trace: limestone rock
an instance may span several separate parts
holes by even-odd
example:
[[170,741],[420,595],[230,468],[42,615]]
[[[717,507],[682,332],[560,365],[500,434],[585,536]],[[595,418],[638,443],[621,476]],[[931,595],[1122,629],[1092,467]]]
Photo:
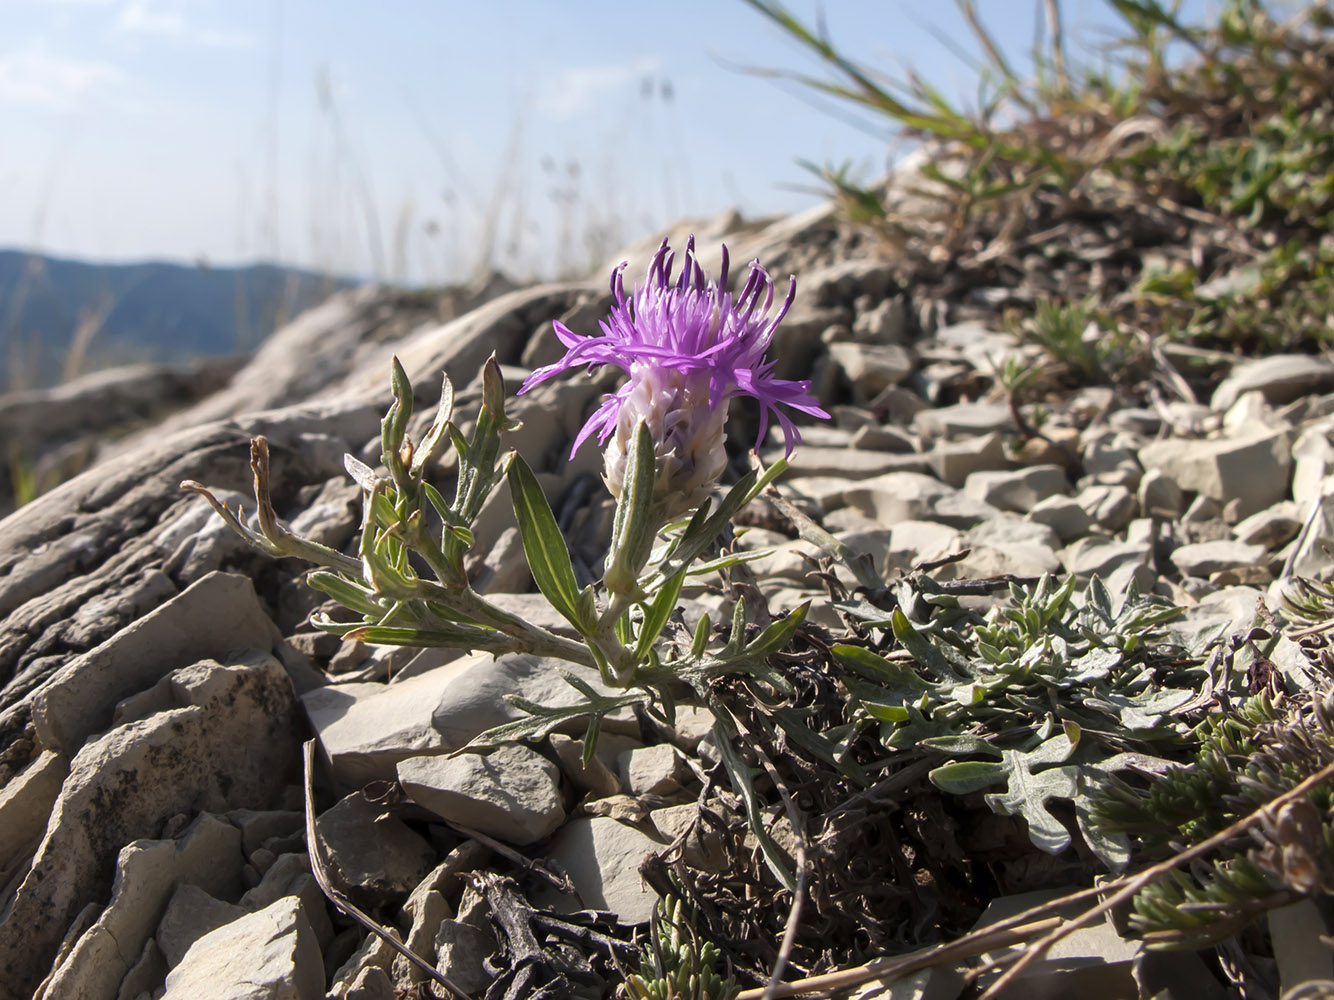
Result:
[[[239,831],[224,821],[207,813],[194,823],[179,843],[168,840],[138,840],[126,846],[119,854],[110,902],[92,925],[77,940],[67,958],[56,967],[41,996],[50,1000],[114,1000],[134,961],[152,937],[160,915],[169,908],[174,887],[187,887],[200,893],[233,896],[239,891],[241,858]],[[151,984],[154,989],[162,984],[160,980]]]
[[492,982],[492,975],[486,970],[486,962],[498,947],[492,931],[459,920],[447,919],[440,924],[435,941],[437,969],[463,990],[474,996],[480,996]]
[[869,480],[875,477],[902,471],[919,472],[927,468],[927,459],[922,455],[863,450],[846,447],[835,448],[804,446],[793,452],[789,459],[789,473],[794,479],[809,477],[835,477],[841,480]]
[[1075,498],[1097,524],[1112,532],[1123,530],[1137,514],[1137,502],[1133,493],[1125,485],[1104,485],[1096,484],[1085,487]]
[[932,476],[911,472],[893,472],[864,481],[846,490],[844,497],[845,503],[886,528],[907,520],[930,520],[964,528],[971,527],[994,513],[996,508],[963,494]]
[[968,477],[963,489],[969,497],[1001,509],[1018,513],[1026,513],[1046,498],[1066,493],[1068,486],[1064,470],[1057,465],[1040,465],[1012,471],[979,471]]
[[677,750],[668,743],[624,751],[618,759],[618,768],[623,783],[632,795],[671,796],[681,791],[683,781],[688,778],[689,771]]
[[1182,573],[1189,576],[1206,577],[1218,572],[1257,564],[1265,557],[1266,549],[1260,545],[1249,545],[1238,541],[1220,540],[1184,545],[1172,551],[1172,561]]
[[363,792],[354,792],[317,817],[316,830],[325,847],[332,878],[355,900],[363,900],[376,905],[387,903],[410,892],[432,868],[435,854],[429,843],[405,824],[400,818],[380,805],[367,799]]
[[44,976],[67,925],[84,904],[106,893],[114,857],[124,843],[155,834],[166,817],[198,808],[217,810],[268,805],[296,760],[292,687],[284,668],[270,656],[261,655],[227,666],[206,662],[175,671],[166,678],[178,706],[115,729],[89,742],[73,759],[42,843],[0,929],[0,967],[8,969],[0,997],[26,996]]
[[74,754],[88,736],[109,726],[116,702],[153,684],[170,671],[207,657],[221,657],[240,649],[271,650],[282,637],[259,604],[249,579],[235,574],[213,573],[88,653],[70,663],[40,689],[33,701],[33,719],[42,743]]
[[978,472],[1002,470],[1009,465],[1002,440],[998,434],[991,433],[957,441],[947,441],[936,444],[925,456],[929,466],[941,480],[956,488],[962,487],[970,476]]
[[597,798],[619,794],[623,791],[619,777],[595,753],[586,766],[583,761],[584,742],[562,734],[553,734],[547,739],[559,759],[562,772],[580,790]]
[[649,920],[657,902],[657,896],[642,884],[637,868],[646,854],[661,850],[663,846],[634,828],[608,817],[595,816],[575,819],[563,826],[547,849],[547,855],[568,873],[583,903],[582,907],[576,901],[546,889],[540,891],[535,902],[569,912],[586,907],[615,912],[623,922],[637,923]]
[[156,939],[169,969],[179,965],[193,944],[207,934],[245,915],[247,911],[243,908],[220,900],[194,884],[180,882],[172,894],[156,931]]
[[1183,499],[1181,488],[1175,481],[1160,470],[1152,469],[1142,477],[1137,492],[1137,498],[1140,510],[1145,516],[1174,519],[1181,515]]
[[566,818],[558,786],[559,772],[555,766],[524,745],[505,745],[484,756],[472,752],[454,757],[415,757],[398,763],[398,779],[411,800],[442,818],[521,846],[533,843],[551,834]]
[[[527,654],[509,654],[496,658],[486,653],[465,656],[397,683],[332,685],[303,694],[302,702],[342,789],[359,788],[373,780],[393,780],[397,763],[410,757],[455,751],[487,729],[522,717],[503,697],[511,693],[543,705],[570,705],[583,697],[557,674],[554,662]],[[638,729],[630,714],[608,716],[603,725],[607,731]],[[606,690],[596,672],[560,662],[559,667],[576,673],[601,692]]]
[[163,1000],[320,1000],[324,995],[324,969],[319,947],[297,897],[285,896],[268,907],[223,926],[196,941],[179,964],[168,976]]
[[1026,516],[1037,523],[1049,526],[1063,543],[1068,543],[1088,533],[1094,521],[1088,511],[1072,497],[1057,495],[1041,500],[1030,509]]
[[48,819],[68,770],[68,762],[62,754],[47,749],[21,773],[0,789],[0,871],[26,851],[30,853],[36,846],[47,826]]
[[915,428],[922,434],[957,439],[1015,430],[1012,415],[1007,405],[977,402],[969,402],[923,410],[914,419]]
[[1280,547],[1293,539],[1301,528],[1301,522],[1296,504],[1291,501],[1281,501],[1271,507],[1241,521],[1234,526],[1233,532],[1238,541],[1246,544],[1259,545],[1272,550]]
[[913,371],[913,359],[905,348],[896,344],[873,344],[845,342],[829,345],[829,356],[842,372],[852,386],[854,398],[861,401],[871,400],[886,387],[903,381]]
[[1173,480],[1184,490],[1191,490],[1222,503],[1236,501],[1239,516],[1244,517],[1257,512],[1286,497],[1291,460],[1287,434],[1281,431],[1263,430],[1240,437],[1198,441],[1174,438],[1153,442],[1140,450],[1139,459],[1145,470],[1158,469]]
[[1334,388],[1334,364],[1324,358],[1288,354],[1249,359],[1238,363],[1216,389],[1210,402],[1211,408],[1219,412],[1227,410],[1245,393],[1253,391],[1261,393],[1268,402],[1277,404],[1286,403],[1305,395]]

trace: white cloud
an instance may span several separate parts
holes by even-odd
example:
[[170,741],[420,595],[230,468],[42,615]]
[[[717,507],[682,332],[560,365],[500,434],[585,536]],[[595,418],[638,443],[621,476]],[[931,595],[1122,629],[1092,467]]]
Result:
[[116,19],[114,27],[122,31],[184,41],[217,48],[244,48],[253,45],[253,38],[246,33],[194,26],[187,18],[185,0],[128,0]]
[[661,62],[655,57],[642,57],[628,63],[565,69],[555,74],[537,100],[538,109],[554,119],[568,119],[592,107],[607,93],[638,85],[642,78],[657,71]]
[[98,59],[83,59],[50,52],[42,45],[32,45],[26,48],[0,54],[0,100],[12,103],[59,107],[72,105],[93,89],[114,84],[124,79],[125,73],[113,64]]

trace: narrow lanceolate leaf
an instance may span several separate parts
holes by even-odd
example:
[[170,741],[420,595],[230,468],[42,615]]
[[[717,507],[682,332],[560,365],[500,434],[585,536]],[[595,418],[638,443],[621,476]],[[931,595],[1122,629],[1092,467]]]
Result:
[[508,473],[511,495],[527,561],[535,582],[542,593],[557,611],[579,630],[585,627],[579,604],[580,595],[565,539],[560,530],[549,504],[529,466],[521,457],[515,456],[509,467]]
[[662,632],[676,607],[686,573],[682,571],[669,579],[646,607],[646,611],[637,642],[635,654],[637,660],[644,660]]
[[611,545],[605,579],[608,591],[626,593],[635,587],[638,575],[650,552],[654,533],[650,516],[653,502],[653,487],[655,471],[655,457],[652,437],[646,422],[640,421],[628,453],[625,479],[615,513]]
[[889,685],[895,689],[924,691],[934,687],[909,666],[888,660],[872,651],[860,646],[839,644],[831,647],[830,651],[835,661],[848,670],[866,679]]
[[407,626],[384,626],[368,625],[347,633],[344,638],[356,639],[371,645],[442,647],[473,650],[491,648],[499,640],[508,641],[505,637],[491,629],[466,626],[438,626],[427,629]]
[[784,618],[770,624],[750,643],[745,648],[745,656],[760,658],[779,651],[787,645],[807,615],[811,603],[807,601],[792,611]]
[[903,612],[897,608],[891,614],[892,629],[896,639],[918,662],[938,679],[944,681],[956,682],[963,680],[954,671],[948,661],[929,639],[916,630]]

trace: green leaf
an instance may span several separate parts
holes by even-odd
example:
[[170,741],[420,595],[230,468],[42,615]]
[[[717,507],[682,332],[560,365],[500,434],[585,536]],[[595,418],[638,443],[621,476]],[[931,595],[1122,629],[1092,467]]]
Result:
[[538,705],[513,695],[505,697],[509,703],[526,713],[526,717],[502,724],[480,734],[455,753],[467,752],[524,740],[538,740],[569,723],[593,716],[599,718],[620,708],[640,703],[646,698],[641,693],[611,698],[603,698],[569,706],[554,707]]
[[896,639],[923,667],[942,681],[957,682],[961,680],[944,657],[927,638],[915,629],[901,609],[897,608],[891,614],[892,629]]
[[1046,803],[1053,798],[1073,799],[1076,795],[1078,770],[1075,766],[1054,767],[1050,766],[1068,760],[1076,746],[1063,731],[1030,751],[1002,750],[1000,762],[959,761],[943,765],[931,771],[929,777],[933,784],[950,794],[965,795],[1003,782],[1007,785],[1004,792],[988,794],[985,799],[989,807],[999,815],[1022,816],[1028,826],[1030,840],[1039,848],[1050,853],[1058,853],[1070,844],[1070,836],[1064,825],[1049,812]]
[[511,495],[526,557],[535,582],[552,606],[577,629],[584,630],[586,624],[580,611],[580,593],[575,578],[566,540],[560,531],[549,504],[528,464],[516,454],[508,470]]
[[506,637],[493,630],[462,625],[425,628],[401,626],[366,625],[346,634],[345,638],[358,640],[373,645],[439,647],[471,650],[492,648],[498,641],[507,642]]
[[918,690],[922,691],[931,689],[933,685],[903,663],[891,661],[861,646],[838,644],[829,650],[838,664],[868,680],[891,685],[896,689]]
[[741,655],[747,658],[759,659],[781,650],[786,647],[798,628],[806,618],[811,602],[807,601],[791,611],[786,617],[772,623],[763,630],[753,641],[746,645]]
[[612,537],[604,580],[607,589],[613,593],[631,593],[638,584],[638,576],[650,553],[655,532],[652,518],[655,457],[652,436],[645,421],[638,422],[627,456],[625,478],[615,512]]
[[734,731],[725,708],[711,706],[715,720],[713,728],[714,740],[721,760],[730,777],[733,789],[742,798],[751,832],[757,839],[770,869],[789,890],[796,892],[796,881],[788,866],[788,860],[768,832],[760,801],[756,791],[756,779],[763,777],[763,772],[747,765],[733,744]]
[[682,571],[669,579],[645,608],[645,616],[641,626],[634,655],[639,662],[644,660],[662,632],[677,606],[678,599],[684,582],[686,572]]

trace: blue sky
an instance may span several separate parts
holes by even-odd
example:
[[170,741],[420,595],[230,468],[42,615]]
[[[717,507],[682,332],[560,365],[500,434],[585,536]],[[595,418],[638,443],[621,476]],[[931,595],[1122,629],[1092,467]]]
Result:
[[[382,4],[350,0],[0,0],[0,123],[0,244],[92,259],[275,260],[323,269],[414,281],[457,280],[473,268],[484,245],[516,272],[542,275],[577,269],[605,249],[685,214],[710,215],[734,205],[748,216],[797,210],[817,200],[795,159],[854,161],[869,179],[902,151],[885,133],[869,134],[812,106],[796,87],[745,74],[740,67],[815,68],[793,44],[741,0],[685,0],[651,4],[626,0],[403,0]],[[976,74],[950,46],[976,51],[954,5],[939,0],[788,0],[804,19],[822,9],[831,36],[853,56],[901,75],[910,65],[952,94],[969,94]],[[1008,53],[1030,49],[1039,0],[979,0],[979,11]],[[1065,16],[1076,43],[1106,41],[1104,4],[1066,0]]]

